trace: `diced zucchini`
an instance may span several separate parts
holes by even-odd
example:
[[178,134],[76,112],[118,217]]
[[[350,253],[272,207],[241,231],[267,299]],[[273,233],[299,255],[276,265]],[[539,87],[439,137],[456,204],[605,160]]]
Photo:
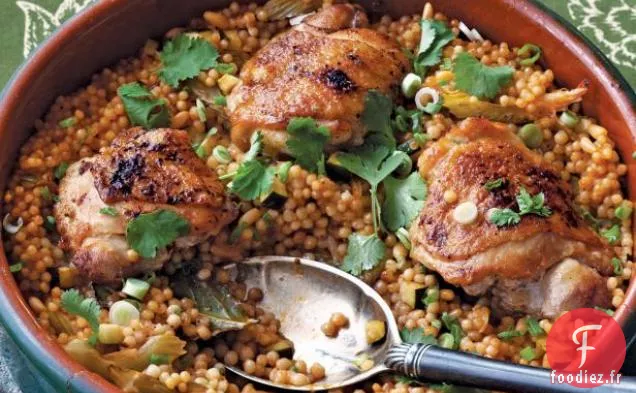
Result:
[[274,351],[278,353],[280,357],[284,357],[289,359],[293,359],[294,349],[293,343],[289,340],[286,339],[282,339],[266,348],[267,352]]
[[265,207],[275,209],[280,208],[284,204],[288,197],[285,185],[277,178],[275,178],[271,189],[267,194],[261,195],[260,200],[261,205]]
[[371,320],[366,323],[365,329],[366,335],[366,340],[368,344],[372,344],[377,342],[381,340],[385,337],[386,333],[386,329],[385,322],[380,320]]
[[230,74],[224,74],[218,81],[217,83],[220,89],[223,93],[224,95],[228,95],[232,90],[240,81],[240,79]]
[[421,283],[411,282],[403,282],[400,287],[400,299],[411,307],[415,308],[417,302],[424,294],[426,290],[425,285]]
[[339,160],[339,153],[333,153],[328,158],[325,166],[326,166],[327,175],[332,179],[345,181],[350,180],[352,176],[351,173],[342,166]]

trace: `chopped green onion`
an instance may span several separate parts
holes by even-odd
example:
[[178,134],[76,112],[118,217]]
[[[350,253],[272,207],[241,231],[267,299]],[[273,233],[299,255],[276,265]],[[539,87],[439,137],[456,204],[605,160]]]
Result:
[[531,57],[527,58],[520,61],[520,64],[525,66],[532,65],[538,61],[541,55],[542,51],[540,47],[531,43],[527,43],[521,47],[517,53],[520,55],[524,55],[530,51]]
[[164,364],[168,364],[170,361],[170,356],[162,354],[151,354],[149,360],[151,364],[160,365]]
[[284,183],[288,182],[287,181],[289,170],[292,166],[292,162],[288,161],[283,163],[279,166],[277,174],[280,181]]
[[222,74],[233,74],[237,72],[238,71],[237,66],[233,63],[220,63],[215,66],[215,70]]
[[221,145],[216,145],[212,152],[213,157],[219,162],[219,163],[224,164],[230,163],[232,159],[230,154],[227,148],[226,147]]
[[134,278],[130,278],[126,280],[122,292],[132,297],[137,299],[142,300],[150,288],[150,284],[145,281],[138,279]]
[[611,259],[612,266],[613,264],[614,274],[617,276],[622,276],[623,272],[623,266],[622,262],[619,258],[615,257]]
[[449,349],[453,349],[455,346],[455,341],[453,335],[450,333],[443,333],[439,338],[439,343],[441,347]]
[[420,147],[424,147],[427,142],[431,139],[429,135],[424,133],[416,133],[412,136],[415,141]]
[[439,301],[439,296],[440,292],[438,287],[433,287],[426,290],[426,297],[423,298],[422,301],[427,306],[431,304]]
[[398,239],[406,249],[407,250],[411,250],[411,243],[409,239],[409,235],[407,230],[405,229],[407,228],[402,227],[397,230],[395,234]]
[[616,208],[615,213],[615,217],[621,220],[625,220],[629,218],[632,214],[633,209],[625,202],[623,202],[620,206]]
[[46,216],[44,224],[45,228],[50,231],[54,231],[56,227],[56,221],[55,217],[48,215],[50,216]]
[[199,119],[202,123],[205,123],[207,119],[204,102],[198,98],[196,100],[196,109]]
[[66,162],[61,162],[55,169],[54,171],[54,175],[57,180],[61,180],[64,177],[69,166],[70,165]]
[[431,325],[432,326],[438,329],[440,329],[442,326],[442,322],[440,320],[436,319],[430,323]]
[[503,340],[507,340],[523,336],[524,334],[523,332],[516,330],[511,328],[511,329],[504,331],[501,332],[496,335]]
[[529,334],[534,337],[544,335],[546,334],[545,330],[540,326],[537,320],[529,316],[526,320]]
[[409,98],[414,97],[416,93],[422,85],[422,81],[421,77],[413,73],[408,73],[404,78],[401,85],[402,91],[404,95]]
[[18,218],[15,223],[16,224],[11,223],[11,217],[10,213],[7,213],[4,217],[2,222],[4,230],[8,233],[10,234],[14,234],[18,232],[22,227],[24,224],[22,217],[18,217]]
[[454,339],[453,348],[451,349],[458,349],[461,340],[464,334],[463,330],[462,330],[461,326],[457,320],[457,318],[445,312],[441,316],[442,323],[443,322],[445,327],[449,330],[452,335]]
[[520,351],[520,357],[526,361],[530,361],[534,360],[537,356],[536,352],[533,347],[527,346]]
[[395,119],[395,123],[396,127],[399,131],[404,132],[408,131],[409,127],[408,121],[406,119],[403,115],[397,115]]
[[213,102],[215,105],[222,106],[226,106],[227,104],[227,100],[225,96],[220,95],[214,97]]
[[99,210],[100,214],[116,217],[114,216],[118,216],[119,213],[118,213],[117,209],[116,209],[112,207],[104,207],[106,208],[102,208]]
[[76,123],[76,118],[72,116],[70,117],[62,120],[57,124],[61,127],[64,128],[68,128],[74,126]]
[[578,124],[579,120],[578,116],[573,112],[568,110],[566,110],[560,115],[559,119],[562,124],[569,128],[573,128]]
[[139,310],[133,305],[129,301],[121,300],[114,303],[110,308],[109,313],[109,317],[111,322],[124,327],[129,325],[132,320],[138,320],[140,316]]
[[23,263],[21,262],[20,262],[10,265],[9,269],[11,273],[16,273],[21,271],[23,267]]
[[525,125],[519,130],[518,135],[522,140],[527,147],[531,149],[537,148],[542,144],[543,140],[543,133],[540,128],[533,123],[530,123]]

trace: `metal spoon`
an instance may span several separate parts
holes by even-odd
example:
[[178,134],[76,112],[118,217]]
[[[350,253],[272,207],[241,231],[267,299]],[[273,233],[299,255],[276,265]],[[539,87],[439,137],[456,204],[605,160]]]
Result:
[[[402,343],[397,325],[389,307],[377,292],[360,280],[330,265],[306,259],[275,256],[253,258],[243,262],[226,266],[235,279],[251,287],[257,287],[263,290],[264,296],[261,307],[277,316],[281,323],[281,333],[294,343],[294,357],[303,360],[308,364],[318,362],[326,368],[326,378],[313,384],[305,386],[282,385],[250,375],[235,367],[227,367],[233,372],[255,382],[275,388],[300,391],[310,391],[332,389],[358,383],[380,373],[389,371],[427,382],[443,382],[460,385],[513,392],[636,392],[636,378],[622,377],[620,385],[607,385],[592,389],[579,389],[566,384],[560,385],[551,383],[550,370],[498,361],[467,353],[450,350],[434,345]],[[349,318],[349,327],[341,330],[336,338],[325,337],[320,328],[334,312],[341,312]],[[371,320],[383,320],[386,325],[386,337],[382,342],[371,345],[367,344],[365,330],[366,323]],[[373,361],[373,367],[362,372],[353,362],[362,356]]]

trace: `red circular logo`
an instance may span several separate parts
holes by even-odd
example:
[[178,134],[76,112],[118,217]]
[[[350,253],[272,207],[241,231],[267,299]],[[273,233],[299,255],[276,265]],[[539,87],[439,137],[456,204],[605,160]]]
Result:
[[594,309],[584,308],[574,310],[566,313],[556,320],[548,335],[546,345],[546,352],[549,365],[552,369],[552,382],[556,384],[566,383],[573,386],[586,388],[599,386],[605,384],[621,383],[619,371],[625,359],[626,351],[626,344],[624,335],[621,328],[613,318],[604,312]]

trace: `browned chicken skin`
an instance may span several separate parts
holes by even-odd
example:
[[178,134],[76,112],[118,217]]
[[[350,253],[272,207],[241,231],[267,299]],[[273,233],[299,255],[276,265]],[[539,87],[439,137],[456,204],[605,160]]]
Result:
[[[610,247],[576,212],[568,185],[560,177],[537,153],[531,151],[503,124],[492,123],[484,119],[471,118],[462,123],[424,152],[419,159],[419,171],[429,184],[429,194],[425,205],[410,231],[413,257],[438,273],[448,282],[462,287],[473,296],[492,290],[495,305],[500,312],[507,313],[518,311],[552,317],[564,310],[592,305],[607,306],[608,294],[602,276],[610,276],[612,271],[611,259],[614,255]],[[522,186],[531,194],[544,193],[545,203],[553,212],[548,218],[532,214],[524,215],[518,225],[498,227],[487,219],[491,208],[510,208],[517,211],[516,196]],[[477,207],[479,215],[472,224],[460,224],[452,217],[456,204],[471,200]],[[502,187],[489,191],[483,187],[486,182],[500,178],[506,179]],[[452,189],[457,195],[457,203],[445,203],[443,193]]]
[[396,42],[379,33],[367,28],[368,22],[366,15],[358,5],[340,4],[328,7],[307,18],[298,26],[276,37],[245,64],[241,72],[241,82],[228,97],[227,107],[232,125],[231,135],[233,143],[244,149],[248,148],[251,134],[257,129],[262,131],[265,144],[275,151],[285,150],[286,130],[289,119],[296,117],[311,117],[331,129],[331,145],[361,144],[366,130],[360,120],[366,94],[369,89],[376,89],[386,94],[393,94],[410,64]]
[[[236,217],[237,212],[226,197],[223,185],[216,176],[193,152],[187,133],[179,130],[159,129],[148,131],[137,128],[126,131],[113,141],[112,145],[93,157],[83,159],[70,166],[60,185],[60,202],[54,207],[59,232],[62,236],[62,247],[73,253],[72,262],[86,279],[98,282],[112,282],[124,277],[147,271],[159,270],[169,258],[173,248],[191,247],[219,233],[221,229]],[[128,221],[140,214],[151,212],[159,209],[174,210],[190,223],[190,232],[185,236],[178,238],[172,248],[160,250],[155,258],[131,262],[127,256],[129,248],[125,236]],[[116,216],[101,214],[100,210],[109,206],[115,208],[120,213]]]

